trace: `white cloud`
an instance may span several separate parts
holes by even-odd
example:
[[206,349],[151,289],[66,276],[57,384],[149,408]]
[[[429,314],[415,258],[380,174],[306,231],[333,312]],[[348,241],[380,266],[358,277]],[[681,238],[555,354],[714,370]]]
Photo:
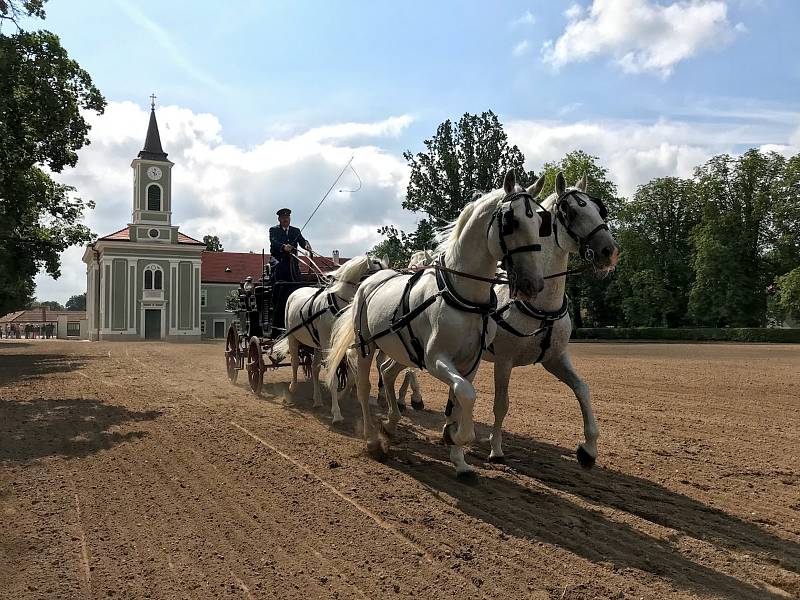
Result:
[[783,154],[790,153],[794,143],[800,141],[800,129],[792,134],[790,128],[770,128],[755,124],[738,124],[730,122],[687,122],[663,120],[647,123],[636,121],[581,121],[577,122],[520,120],[507,123],[506,128],[511,142],[518,145],[525,155],[529,167],[539,171],[543,163],[560,160],[567,152],[580,149],[598,157],[600,164],[608,168],[610,177],[617,185],[620,194],[629,198],[637,187],[655,177],[672,176],[688,177],[692,175],[694,167],[703,163],[713,155],[725,152],[736,154],[743,147],[761,147],[773,149],[763,144],[765,139],[790,140],[788,145],[780,145]]
[[568,20],[576,20],[584,14],[585,8],[577,4],[573,4],[565,10],[564,15]]
[[684,0],[663,4],[650,0],[594,0],[587,12],[574,4],[566,13],[569,22],[563,34],[554,43],[551,39],[542,46],[543,60],[558,68],[570,63],[583,61],[600,56],[610,56],[626,73],[654,72],[665,78],[670,75],[676,64],[693,56],[707,47],[718,47],[730,41],[737,32],[741,32],[743,25],[732,26],[727,17],[727,5],[725,0]]
[[513,27],[534,25],[536,22],[536,18],[528,9],[524,14],[510,22],[512,23],[509,24]]
[[[355,156],[353,164],[364,184],[356,194],[336,190],[358,188],[356,178],[348,170],[304,232],[317,250],[327,253],[338,248],[344,256],[363,253],[380,239],[375,229],[390,222],[407,229],[413,226],[413,216],[400,209],[408,178],[408,168],[401,156],[384,151],[379,145],[381,139],[397,137],[413,120],[407,114],[373,123],[330,124],[286,137],[271,137],[254,147],[244,148],[225,142],[221,124],[214,115],[198,113],[176,106],[166,106],[156,110],[163,146],[173,163],[173,221],[185,233],[199,239],[206,234],[217,234],[228,251],[260,251],[266,244],[267,228],[276,222],[275,210],[285,205],[293,208],[294,224],[301,226],[351,156]],[[103,116],[87,115],[92,125],[91,144],[80,151],[77,168],[56,176],[61,182],[75,186],[79,196],[96,201],[96,208],[86,215],[86,223],[101,237],[126,226],[132,215],[132,175],[129,165],[143,145],[149,112],[130,102],[110,102]],[[85,291],[85,274],[81,248],[72,248],[62,255],[62,277],[55,281],[44,274],[37,277],[37,298],[64,301],[70,296]]]
[[523,40],[523,41],[515,45],[512,51],[512,56],[519,57],[527,54],[530,49],[530,45],[527,40]]

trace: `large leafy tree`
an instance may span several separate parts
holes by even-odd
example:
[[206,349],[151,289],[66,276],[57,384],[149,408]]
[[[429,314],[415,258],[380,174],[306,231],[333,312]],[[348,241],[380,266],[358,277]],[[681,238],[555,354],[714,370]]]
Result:
[[632,200],[621,207],[618,217],[617,239],[624,251],[618,266],[612,293],[619,297],[624,323],[636,326],[677,326],[686,324],[688,297],[693,279],[691,256],[691,233],[699,218],[694,181],[668,177],[655,179],[639,187]]
[[20,16],[44,17],[44,0],[0,0],[0,24],[13,24],[16,28],[11,35],[0,29],[0,224],[0,315],[25,305],[32,297],[35,276],[42,268],[53,277],[60,277],[60,253],[68,247],[90,241],[93,235],[80,221],[85,208],[94,205],[75,196],[73,188],[56,183],[49,174],[77,164],[77,151],[88,143],[89,126],[81,111],[103,112],[105,102],[89,76],[67,53],[56,35],[46,31],[24,31],[18,24]]
[[695,175],[698,196],[702,209],[702,222],[693,231],[693,266],[695,278],[690,294],[689,311],[698,324],[714,326],[760,326],[765,324],[767,308],[766,289],[775,279],[766,256],[774,241],[775,229],[773,221],[775,202],[785,191],[785,159],[776,153],[764,153],[753,149],[736,158],[726,155],[716,156],[697,169]]
[[[545,163],[541,172],[546,182],[540,196],[545,197],[554,192],[556,175],[562,171],[569,185],[573,185],[585,174],[587,178],[587,189],[588,193],[602,200],[608,209],[611,221],[609,225],[614,234],[614,218],[622,202],[617,193],[616,184],[611,181],[607,170],[598,164],[599,159],[580,150],[576,150],[565,155],[560,161]],[[616,324],[618,309],[608,291],[611,279],[606,277],[601,279],[588,275],[567,277],[567,291],[571,301],[575,326]],[[572,257],[569,268],[577,268],[580,264],[579,259]],[[583,323],[586,315],[587,322]]]
[[416,213],[424,213],[415,232],[404,232],[390,226],[383,227],[378,231],[387,238],[372,251],[387,254],[399,262],[406,260],[416,250],[433,248],[436,229],[455,219],[463,208],[480,192],[486,192],[500,187],[505,173],[510,169],[516,169],[523,182],[530,180],[533,173],[526,173],[523,168],[524,156],[517,146],[509,144],[501,122],[495,113],[488,111],[478,115],[466,113],[455,123],[448,119],[439,125],[434,137],[424,140],[425,150],[415,154],[410,151],[403,153],[411,172],[403,207]]

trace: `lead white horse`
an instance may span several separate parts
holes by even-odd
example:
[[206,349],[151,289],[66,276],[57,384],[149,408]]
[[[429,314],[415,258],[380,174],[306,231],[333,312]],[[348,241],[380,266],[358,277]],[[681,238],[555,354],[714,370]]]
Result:
[[[578,462],[587,469],[593,466],[598,454],[597,444],[599,429],[591,404],[589,387],[572,365],[568,349],[572,328],[565,291],[565,277],[546,278],[544,288],[533,303],[511,300],[507,284],[495,286],[500,307],[495,319],[499,327],[490,349],[484,352],[483,359],[494,363],[495,400],[494,405],[495,420],[490,438],[491,451],[488,459],[492,462],[505,462],[502,446],[502,425],[509,408],[509,381],[514,367],[541,363],[545,369],[571,388],[579,403],[583,419],[585,440],[577,449]],[[570,254],[577,253],[596,271],[603,273],[615,269],[620,249],[605,224],[607,213],[602,202],[587,193],[586,175],[571,188],[567,187],[563,176],[560,172],[556,179],[556,192],[543,201],[543,207],[551,213],[553,236],[542,239],[542,255],[547,275],[566,272]],[[417,379],[413,373],[408,377],[413,396],[420,396]]]
[[[494,362],[495,397],[494,406],[495,419],[490,438],[491,451],[489,461],[503,463],[502,426],[509,405],[508,387],[513,367],[538,363],[572,389],[580,405],[583,419],[585,441],[577,447],[577,458],[582,466],[589,468],[596,462],[599,428],[591,406],[589,386],[578,374],[571,362],[568,347],[572,326],[565,291],[565,276],[546,278],[544,288],[532,303],[512,300],[507,285],[495,287],[501,309],[498,315],[498,330],[490,351],[484,352],[484,359]],[[601,201],[587,194],[587,182],[585,174],[571,189],[567,187],[563,175],[558,173],[554,192],[542,204],[552,215],[553,235],[542,240],[542,254],[546,275],[566,272],[570,253],[577,253],[597,271],[607,272],[615,268],[620,250],[606,225],[607,212]]]
[[[306,287],[295,290],[286,301],[285,324],[288,335],[273,347],[273,354],[279,361],[287,354],[291,356],[292,380],[289,386],[289,392],[295,393],[297,385],[297,373],[300,362],[299,349],[301,344],[315,349],[311,365],[312,373],[314,408],[323,406],[319,377],[324,352],[329,349],[332,329],[337,314],[350,304],[363,278],[382,269],[388,268],[388,257],[378,259],[365,255],[350,260],[329,275],[331,282],[325,288]],[[334,385],[332,392],[331,413],[335,424],[343,421],[338,401],[338,385]]]
[[[517,185],[513,170],[505,175],[503,188],[489,193],[466,206],[447,231],[447,237],[441,247],[441,266],[461,274],[448,273],[440,269],[420,271],[413,275],[388,271],[375,274],[360,286],[352,303],[335,322],[328,363],[328,383],[335,387],[335,367],[346,357],[354,360],[357,377],[357,395],[362,409],[364,433],[368,451],[377,458],[382,458],[388,450],[388,441],[381,431],[392,434],[400,417],[394,390],[395,378],[405,368],[416,366],[425,368],[436,378],[448,385],[453,407],[447,416],[442,437],[451,444],[450,457],[459,475],[472,473],[474,469],[464,460],[464,446],[475,439],[473,412],[476,396],[472,381],[484,347],[493,340],[496,328],[489,315],[497,306],[490,280],[495,276],[497,261],[503,260],[508,268],[512,296],[532,301],[544,285],[539,242],[541,219],[533,207],[532,191],[538,193],[544,183],[541,178],[530,192]],[[374,423],[369,401],[371,364],[378,348],[395,362],[383,375],[390,407],[388,420],[379,427]],[[470,279],[466,273],[485,280]]]

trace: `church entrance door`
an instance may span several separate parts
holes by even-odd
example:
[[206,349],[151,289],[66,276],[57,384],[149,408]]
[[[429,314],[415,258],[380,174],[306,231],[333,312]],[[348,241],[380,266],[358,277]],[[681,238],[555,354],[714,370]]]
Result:
[[145,310],[145,339],[161,339],[161,318],[162,310]]

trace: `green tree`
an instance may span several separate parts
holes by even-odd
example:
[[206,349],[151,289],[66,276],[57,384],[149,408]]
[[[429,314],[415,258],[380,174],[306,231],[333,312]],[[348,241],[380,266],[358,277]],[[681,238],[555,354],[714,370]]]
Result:
[[219,239],[217,235],[205,235],[202,241],[206,246],[206,250],[212,252],[220,252],[224,251],[222,244]]
[[774,240],[773,208],[784,189],[786,159],[775,153],[765,153],[752,149],[737,158],[726,155],[716,156],[697,169],[695,175],[698,200],[702,208],[702,220],[692,233],[694,282],[690,293],[689,312],[698,324],[710,326],[763,326],[766,322],[767,304],[766,289],[775,278],[766,255]]
[[64,311],[65,307],[56,301],[40,301],[34,300],[26,306],[27,309],[32,310],[43,308],[53,311]]
[[[597,163],[599,159],[580,150],[567,153],[560,161],[547,163],[543,166],[541,174],[547,179],[540,196],[546,197],[555,191],[555,180],[558,172],[563,172],[568,184],[572,185],[586,173],[588,185],[587,189],[588,193],[602,200],[608,209],[612,221],[608,224],[614,233],[614,223],[613,218],[622,202],[617,193],[616,185],[609,178],[608,171]],[[607,277],[600,279],[587,275],[568,277],[566,289],[571,301],[575,327],[584,327],[584,314],[587,318],[586,326],[615,325],[619,319],[619,305],[608,292],[612,279]],[[570,268],[576,268],[581,265],[580,260],[573,256],[570,262]]]
[[46,31],[27,32],[19,28],[18,19],[21,15],[44,17],[43,0],[22,2],[2,0],[0,10],[2,22],[17,22],[17,31],[11,35],[0,33],[0,221],[3,225],[0,229],[0,314],[23,306],[32,296],[34,278],[41,268],[54,278],[60,277],[60,252],[71,246],[85,243],[93,238],[90,230],[80,223],[84,209],[94,205],[74,196],[74,188],[56,183],[42,168],[57,173],[76,164],[78,150],[88,143],[89,126],[84,117],[86,111],[103,112],[105,102],[88,75],[75,61],[71,60],[55,35]]
[[412,171],[402,207],[416,213],[421,212],[427,216],[419,221],[416,231],[408,233],[387,225],[378,231],[387,238],[374,248],[373,252],[385,252],[399,263],[406,261],[415,250],[434,248],[435,242],[435,230],[455,219],[463,208],[479,193],[486,192],[500,187],[505,173],[512,168],[516,169],[522,182],[532,181],[532,174],[524,171],[524,156],[516,145],[510,145],[500,120],[491,110],[478,115],[465,113],[457,123],[447,120],[439,125],[433,137],[424,141],[425,151],[414,154],[410,150],[403,153]]
[[655,179],[637,189],[633,199],[621,207],[617,221],[617,239],[624,251],[618,264],[612,293],[619,297],[625,324],[635,326],[663,326],[674,327],[686,324],[689,293],[693,282],[691,232],[698,222],[699,214],[695,198],[696,194],[693,181],[671,177]]
[[777,303],[782,312],[784,317],[787,316],[797,321],[800,321],[800,266],[786,274],[777,278],[778,289],[777,294]]
[[81,294],[71,296],[67,301],[65,306],[67,310],[81,311],[86,310],[86,292]]

